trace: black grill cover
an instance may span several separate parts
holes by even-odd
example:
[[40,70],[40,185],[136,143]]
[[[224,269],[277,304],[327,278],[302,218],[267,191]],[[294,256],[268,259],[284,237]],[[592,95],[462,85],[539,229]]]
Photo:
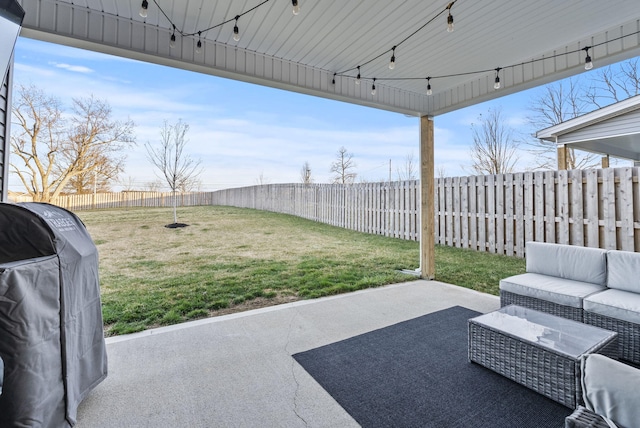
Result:
[[75,425],[78,405],[92,389],[107,376],[107,359],[103,331],[98,271],[98,252],[82,221],[71,212],[49,204],[38,203],[0,204],[0,356],[4,363],[4,380],[0,397],[0,426],[26,426],[61,427]]

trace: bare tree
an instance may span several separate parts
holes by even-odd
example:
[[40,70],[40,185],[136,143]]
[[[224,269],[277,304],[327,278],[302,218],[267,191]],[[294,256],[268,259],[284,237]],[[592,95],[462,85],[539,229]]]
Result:
[[256,179],[256,184],[261,185],[263,185],[270,184],[269,179],[265,176],[263,171],[262,170]]
[[479,117],[480,127],[472,126],[473,142],[470,152],[473,170],[479,174],[501,174],[513,172],[517,159],[515,155],[519,144],[514,139],[512,129],[505,125],[501,116],[501,111],[498,109],[490,109],[486,117]]
[[640,94],[640,81],[639,58],[635,58],[621,63],[617,67],[609,66],[600,69],[591,83],[584,96],[585,100],[597,108],[601,108],[611,103],[618,102],[636,95]]
[[199,192],[202,187],[202,182],[199,177],[195,177],[192,179],[181,182],[179,187],[178,189],[180,193]]
[[336,154],[336,160],[331,165],[330,172],[334,174],[333,179],[333,183],[350,184],[354,183],[357,175],[354,171],[356,164],[353,158],[353,154],[348,152],[346,148],[343,145]]
[[122,191],[128,192],[129,191],[134,191],[136,186],[135,185],[135,180],[132,176],[127,176],[126,180],[119,182],[122,187]]
[[[581,94],[581,87],[580,80],[573,78],[563,82],[546,85],[544,92],[533,100],[529,107],[532,114],[529,118],[529,122],[537,131],[550,127],[581,115],[589,111],[589,104]],[[536,160],[536,167],[546,169],[557,169],[557,145],[552,142],[536,140],[528,144],[530,147],[529,151],[533,154]],[[572,169],[580,169],[593,167],[598,165],[598,158],[595,154],[582,151],[578,152],[570,147],[567,151],[567,168]]]
[[160,192],[162,188],[163,184],[160,180],[156,180],[148,182],[145,184],[145,188],[147,191],[154,192]]
[[445,167],[441,166],[438,166],[436,169],[436,178],[438,178],[442,179],[446,177],[447,176]]
[[308,161],[305,161],[300,171],[300,175],[301,181],[304,184],[309,184],[313,183],[313,179],[311,175],[311,169],[310,165]]
[[397,169],[397,176],[399,181],[412,180],[417,180],[417,163],[414,158],[414,154],[411,153],[406,155],[404,164]]
[[148,141],[145,146],[147,150],[148,158],[155,167],[160,171],[161,179],[163,178],[173,193],[173,213],[174,221],[173,226],[178,226],[177,217],[177,192],[192,185],[198,180],[198,176],[201,174],[200,161],[192,159],[189,155],[184,152],[187,142],[186,135],[190,126],[179,119],[174,126],[165,121],[160,132],[161,138],[159,146],[154,148]]
[[112,119],[110,106],[104,101],[96,99],[92,96],[85,99],[73,99],[73,107],[70,119],[65,120],[61,101],[34,86],[20,86],[13,108],[13,114],[20,129],[11,139],[11,145],[14,156],[10,166],[34,201],[48,202],[65,190],[85,193],[93,190],[97,174],[101,179],[101,186],[105,187],[123,168],[124,160],[123,149],[134,142],[132,121],[119,122]]

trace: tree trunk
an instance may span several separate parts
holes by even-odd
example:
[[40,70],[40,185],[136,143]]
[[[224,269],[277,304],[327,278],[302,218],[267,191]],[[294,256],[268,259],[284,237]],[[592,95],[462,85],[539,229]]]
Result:
[[177,194],[176,190],[173,190],[173,210],[174,224],[177,223]]

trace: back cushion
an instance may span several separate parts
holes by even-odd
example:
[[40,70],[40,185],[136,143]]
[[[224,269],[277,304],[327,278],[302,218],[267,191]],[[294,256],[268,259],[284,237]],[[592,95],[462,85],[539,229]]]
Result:
[[608,268],[608,277],[607,286],[611,288],[640,293],[640,253],[621,251],[615,251],[607,252]]
[[603,355],[595,354],[590,354],[582,359],[582,378],[583,398],[587,408],[598,414],[612,419],[614,423],[621,427],[637,427],[640,420],[640,397],[637,387],[640,382],[640,370],[609,358]]
[[607,251],[603,249],[528,241],[526,245],[526,268],[527,272],[552,276],[601,285],[605,285],[607,280]]

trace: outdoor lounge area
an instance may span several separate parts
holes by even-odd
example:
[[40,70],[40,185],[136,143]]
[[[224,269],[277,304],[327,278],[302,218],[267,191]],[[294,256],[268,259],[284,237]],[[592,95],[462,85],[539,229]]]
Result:
[[[563,426],[567,417],[569,426],[607,426],[582,424],[605,422],[583,408],[572,416],[573,407],[557,403],[467,359],[467,318],[497,310],[501,304],[498,297],[439,282],[420,280],[331,297],[281,305],[106,339],[111,374],[82,403],[78,412],[78,427],[145,426],[288,426],[340,427],[373,426],[515,426],[522,427]],[[590,383],[601,388],[609,381],[601,377],[608,362],[596,361],[592,363]],[[429,337],[421,320],[435,322],[436,334]],[[639,371],[629,366],[625,376],[638,376]],[[455,386],[457,381],[469,384],[469,391]],[[425,343],[416,343],[417,333],[425,335]],[[452,334],[460,326],[464,327],[459,335]],[[462,372],[458,380],[451,369]],[[618,398],[623,389],[611,393]],[[627,391],[625,400],[635,395]]]
[[[437,116],[565,78],[640,55],[640,10],[633,1],[539,2],[492,0],[486,2],[401,0],[345,2],[314,2],[282,1],[243,2],[194,0],[190,2],[121,0],[16,0],[21,12],[11,34],[211,75],[416,117],[420,167],[419,280],[324,298],[302,301],[175,325],[106,339],[108,376],[85,396],[77,410],[77,427],[358,427],[545,427],[610,426],[600,415],[610,415],[626,428],[637,426],[637,369],[615,361],[619,344],[634,354],[638,345],[617,332],[601,332],[593,326],[565,324],[546,316],[540,324],[531,323],[538,315],[501,313],[501,298],[437,281],[434,251],[434,178],[436,174]],[[7,48],[0,69],[6,69],[0,89],[0,201],[7,201],[13,80],[21,69]],[[504,314],[526,319],[518,333],[500,323]],[[586,344],[569,343],[577,336],[588,339]],[[13,392],[2,387],[0,400]],[[391,140],[383,150],[395,150]],[[615,212],[607,219],[615,223]]]
[[[300,427],[356,427],[360,425],[296,361],[292,355],[451,307],[460,306],[480,312],[488,312],[499,308],[498,297],[438,282],[415,281],[331,297],[298,302],[107,339],[110,372],[108,378],[93,391],[79,407],[77,427],[149,426],[234,427],[275,426]],[[466,351],[466,331],[462,343]]]

